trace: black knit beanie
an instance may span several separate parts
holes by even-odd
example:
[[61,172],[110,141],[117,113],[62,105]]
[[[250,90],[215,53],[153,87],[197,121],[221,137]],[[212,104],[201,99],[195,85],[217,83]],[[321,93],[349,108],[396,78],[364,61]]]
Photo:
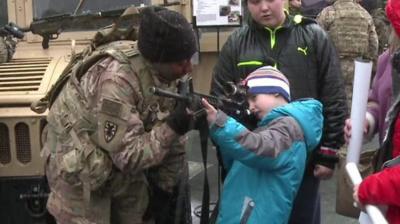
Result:
[[171,62],[178,62],[185,59],[190,59],[193,54],[197,51],[197,45],[195,35],[191,26],[184,17],[184,16],[174,11],[159,7],[149,7],[142,10],[142,17],[139,30],[138,39],[138,47],[143,57],[152,62],[168,63]]

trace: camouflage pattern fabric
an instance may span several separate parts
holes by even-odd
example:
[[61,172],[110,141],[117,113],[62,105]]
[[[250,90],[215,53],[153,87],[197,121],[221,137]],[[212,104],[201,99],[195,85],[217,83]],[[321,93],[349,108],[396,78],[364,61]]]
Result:
[[0,63],[4,63],[9,61],[11,60],[13,55],[15,52],[16,42],[9,38],[4,39],[3,37],[0,37]]
[[4,39],[0,37],[0,63],[3,63],[8,61],[8,53],[7,46]]
[[336,0],[333,5],[327,7],[318,15],[317,20],[320,25],[327,31],[335,46],[340,58],[342,70],[346,84],[347,99],[351,100],[351,95],[353,83],[354,71],[354,59],[358,57],[375,61],[378,51],[378,38],[372,18],[362,6],[350,0]]
[[[147,61],[136,51],[136,44],[131,41],[118,41],[101,47],[96,51],[119,50],[129,57],[129,62],[120,58],[119,54],[99,60],[85,72],[78,85],[71,79],[65,86],[51,108],[48,117],[48,126],[49,132],[44,149],[49,158],[46,167],[46,173],[51,190],[47,206],[49,211],[56,219],[58,223],[111,223],[115,224],[136,223],[154,223],[153,217],[144,218],[149,206],[151,192],[147,171],[150,167],[158,187],[169,193],[180,180],[180,173],[184,170],[185,158],[182,138],[174,133],[163,121],[167,117],[175,102],[170,100],[151,95],[148,90],[151,85],[172,91],[176,90],[174,83],[164,83],[159,80],[157,74]],[[79,63],[73,71],[80,70]],[[72,132],[76,133],[76,138]]]
[[386,15],[385,10],[381,8],[376,8],[378,9],[373,10],[371,14],[375,27],[378,36],[379,44],[379,49],[378,53],[379,55],[383,53],[388,47],[388,39],[390,31],[390,23],[387,18]]
[[342,73],[344,77],[345,84],[345,88],[348,106],[348,108],[351,108],[352,93],[353,89],[354,69],[354,59],[342,58],[340,60]]
[[294,15],[301,14],[301,10],[302,9],[298,8],[292,6],[289,6],[288,9],[289,9],[289,13],[290,15]]

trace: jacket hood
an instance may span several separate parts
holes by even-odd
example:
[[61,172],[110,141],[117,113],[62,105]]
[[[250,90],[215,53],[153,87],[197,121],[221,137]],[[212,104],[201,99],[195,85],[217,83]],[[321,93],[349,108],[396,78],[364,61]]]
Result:
[[262,119],[258,124],[258,126],[263,126],[267,124],[276,118],[283,116],[290,116],[294,118],[298,122],[302,129],[304,134],[304,138],[308,152],[316,148],[320,141],[322,134],[323,128],[323,124],[322,105],[319,101],[312,99],[304,99],[302,100],[293,101],[286,105],[279,107],[275,108]]

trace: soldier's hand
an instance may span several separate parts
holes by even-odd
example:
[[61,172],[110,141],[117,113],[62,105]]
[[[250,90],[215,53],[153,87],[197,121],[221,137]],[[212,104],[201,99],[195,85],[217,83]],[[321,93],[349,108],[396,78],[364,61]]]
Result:
[[190,130],[190,124],[192,117],[188,112],[186,105],[180,102],[178,102],[176,107],[172,113],[170,114],[166,120],[168,126],[178,134],[180,135],[184,135],[186,133]]

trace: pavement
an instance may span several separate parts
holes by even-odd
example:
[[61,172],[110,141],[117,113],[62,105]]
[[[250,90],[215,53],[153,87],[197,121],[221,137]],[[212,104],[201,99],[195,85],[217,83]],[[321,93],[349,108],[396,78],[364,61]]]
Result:
[[[203,191],[204,175],[200,147],[200,143],[198,137],[198,132],[193,131],[187,136],[189,136],[186,147],[187,148],[189,164],[189,171],[191,190],[191,196],[192,212],[193,224],[199,224],[199,219],[196,215],[200,210],[202,195]],[[331,180],[322,181],[320,187],[321,199],[321,224],[354,224],[359,222],[356,219],[350,218],[340,215],[335,212],[336,194],[336,189],[337,171]],[[208,172],[208,178],[210,186],[210,202],[212,203],[216,202],[219,194],[218,179],[218,168],[215,149],[209,141],[208,146],[208,158],[207,162]],[[375,138],[371,143],[363,146],[368,149],[377,147],[377,141]]]

